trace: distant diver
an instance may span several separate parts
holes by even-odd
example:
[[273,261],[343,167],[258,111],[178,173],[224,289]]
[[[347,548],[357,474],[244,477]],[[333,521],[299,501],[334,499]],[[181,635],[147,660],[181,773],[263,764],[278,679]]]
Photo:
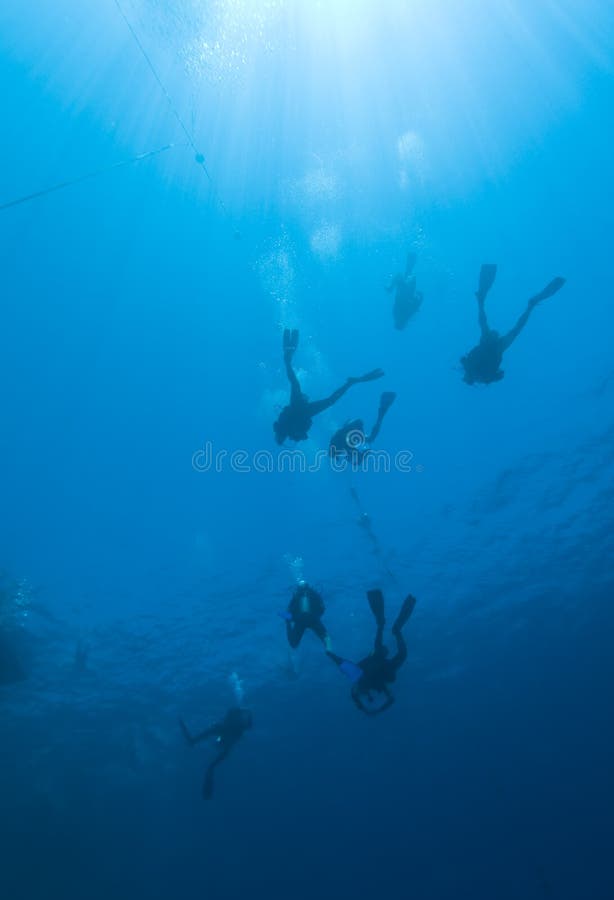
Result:
[[423,293],[416,291],[416,278],[412,275],[416,260],[416,253],[408,252],[406,260],[405,275],[398,274],[394,276],[386,289],[390,293],[395,290],[395,296],[393,308],[393,319],[396,330],[404,330],[410,319],[419,309],[423,300]]
[[280,414],[273,426],[277,443],[281,445],[288,438],[296,442],[307,440],[313,417],[331,407],[355,384],[371,381],[381,378],[384,374],[381,369],[376,369],[362,376],[347,379],[346,383],[327,398],[319,401],[309,401],[308,397],[302,392],[298,379],[292,367],[293,356],[298,346],[299,334],[297,330],[284,329],[283,344],[284,361],[291,388],[290,403],[282,409]]
[[496,331],[489,328],[485,311],[485,300],[495,280],[498,266],[492,264],[484,264],[481,268],[478,290],[475,295],[478,303],[479,319],[481,334],[480,343],[460,359],[464,369],[463,380],[470,385],[477,383],[488,384],[499,381],[504,377],[504,372],[500,368],[504,353],[511,345],[526,325],[532,311],[538,304],[556,294],[565,285],[565,278],[555,277],[544,289],[529,300],[525,312],[521,315],[516,324],[506,335],[502,336]]
[[239,707],[233,707],[228,711],[223,719],[198,735],[192,735],[181,718],[179,723],[184,737],[187,743],[192,746],[211,737],[215,739],[219,751],[206,770],[202,792],[204,799],[209,799],[213,796],[214,776],[214,769],[227,758],[230,752],[246,731],[252,728],[252,716],[249,710]]
[[392,392],[384,392],[381,396],[377,418],[370,433],[366,436],[363,421],[359,419],[349,421],[332,436],[329,446],[329,454],[331,459],[336,462],[347,461],[355,468],[361,465],[366,456],[371,452],[371,445],[378,436],[384,417],[396,398],[396,394]]
[[322,617],[325,611],[325,606],[321,594],[301,579],[293,594],[286,612],[279,614],[286,622],[286,631],[289,644],[294,650],[298,647],[306,630],[311,630],[322,642],[326,650],[330,650],[332,645],[330,637],[322,621]]
[[[384,598],[380,589],[374,589],[367,592],[369,604],[375,618],[377,627],[373,652],[357,664],[330,652],[326,653],[352,682],[351,696],[358,709],[370,716],[379,715],[391,707],[395,699],[388,686],[395,681],[397,672],[407,658],[407,649],[402,630],[412,614],[416,600],[411,594],[407,596],[391,629],[396,641],[397,649],[396,655],[389,659],[389,652],[383,643],[383,633],[385,624],[384,605]],[[383,695],[385,702],[379,703],[375,695]]]

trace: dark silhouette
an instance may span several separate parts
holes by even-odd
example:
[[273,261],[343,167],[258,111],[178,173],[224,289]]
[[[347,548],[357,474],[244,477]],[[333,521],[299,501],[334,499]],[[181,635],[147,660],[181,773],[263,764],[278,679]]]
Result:
[[478,303],[479,319],[481,334],[480,343],[460,359],[464,369],[464,381],[471,385],[477,382],[487,384],[499,381],[504,377],[504,372],[500,369],[504,353],[511,345],[526,325],[532,311],[538,304],[556,294],[565,285],[565,278],[555,277],[544,289],[529,300],[525,312],[521,315],[516,324],[508,333],[502,336],[496,331],[489,328],[485,311],[485,301],[489,291],[493,284],[497,273],[497,266],[493,264],[484,264],[481,268],[478,290],[475,295]]
[[285,329],[283,339],[284,362],[291,389],[290,403],[283,408],[277,420],[273,426],[277,443],[281,445],[288,438],[296,442],[306,440],[312,424],[313,417],[334,405],[353,385],[374,380],[383,377],[384,372],[380,369],[376,369],[362,376],[347,379],[346,383],[327,398],[319,401],[309,401],[308,397],[301,391],[298,379],[292,367],[293,356],[298,346],[299,335],[298,331]]
[[[383,633],[385,624],[384,605],[384,598],[380,589],[368,591],[368,600],[376,621],[377,627],[374,648],[371,654],[357,664],[329,652],[327,654],[352,681],[351,696],[358,709],[370,716],[375,716],[387,710],[394,702],[394,697],[388,686],[396,680],[396,674],[407,657],[407,647],[401,631],[413,612],[416,600],[411,594],[407,596],[391,629],[396,641],[397,649],[396,655],[389,659],[389,652],[383,643]],[[384,695],[384,702],[377,706],[374,695]]]
[[378,436],[384,418],[388,410],[396,398],[396,394],[392,392],[384,392],[381,396],[377,418],[370,433],[365,436],[364,422],[360,419],[353,420],[348,422],[334,434],[330,441],[329,452],[331,459],[337,461],[348,460],[353,467],[358,467],[370,452],[370,446]]
[[405,328],[409,320],[419,309],[423,300],[423,294],[416,291],[416,279],[412,274],[416,259],[416,255],[410,251],[407,255],[405,275],[398,274],[394,276],[386,289],[390,293],[395,289],[395,296],[393,308],[393,317],[395,328],[401,331]]
[[330,636],[321,620],[325,610],[324,603],[320,594],[305,582],[301,581],[294,592],[286,612],[279,614],[285,619],[288,642],[293,649],[297,648],[306,630],[311,629],[324,645],[326,650],[330,650],[331,646]]
[[187,743],[192,746],[211,737],[215,738],[218,748],[218,752],[206,770],[202,793],[205,799],[210,799],[213,794],[214,769],[227,758],[230,752],[246,731],[252,728],[252,716],[249,710],[235,706],[229,710],[223,719],[201,733],[196,735],[191,734],[184,722],[180,719],[180,726],[184,737]]

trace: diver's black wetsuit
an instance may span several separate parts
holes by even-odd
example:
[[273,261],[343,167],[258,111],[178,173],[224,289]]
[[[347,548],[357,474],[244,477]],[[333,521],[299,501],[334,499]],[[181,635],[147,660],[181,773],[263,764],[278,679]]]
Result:
[[[372,653],[356,664],[330,653],[326,654],[354,681],[351,691],[352,699],[358,708],[367,715],[374,716],[386,711],[394,702],[394,697],[388,686],[395,681],[397,672],[407,658],[407,647],[402,633],[402,629],[410,617],[416,602],[412,595],[408,595],[391,629],[396,641],[397,653],[389,659],[387,648],[383,645],[383,632],[385,624],[383,593],[379,590],[368,591],[369,603],[376,619],[377,629]],[[375,694],[385,695],[385,702],[379,706],[372,706]]]
[[329,455],[333,461],[348,461],[355,468],[361,465],[366,456],[371,452],[370,445],[374,442],[378,435],[386,413],[396,398],[396,394],[392,392],[384,392],[381,396],[377,419],[369,435],[365,436],[363,420],[359,419],[348,422],[332,436],[329,446]]
[[239,707],[235,707],[230,709],[222,720],[199,734],[192,735],[183,721],[180,719],[180,726],[185,739],[191,746],[213,736],[218,744],[218,753],[207,768],[203,785],[203,796],[206,800],[213,796],[213,783],[215,767],[225,760],[234,746],[246,731],[252,727],[252,717],[250,711]]
[[565,283],[565,279],[558,277],[552,280],[541,292],[530,299],[525,310],[511,330],[503,336],[489,327],[485,310],[486,297],[495,280],[497,267],[491,264],[484,264],[481,269],[479,286],[476,295],[478,304],[479,322],[481,335],[480,343],[460,359],[464,369],[464,381],[469,384],[479,383],[488,384],[501,380],[505,375],[501,367],[504,352],[508,349],[526,325],[532,311],[537,304],[557,293]]
[[330,649],[330,637],[321,619],[325,611],[325,607],[321,595],[306,583],[301,583],[295,591],[288,607],[288,612],[282,615],[286,622],[286,631],[289,644],[294,649],[298,647],[306,630],[311,629],[322,642],[326,649]]
[[419,310],[423,300],[423,294],[416,291],[416,279],[412,275],[416,257],[414,253],[409,252],[407,256],[405,275],[398,274],[393,277],[387,289],[389,293],[395,290],[395,297],[393,309],[393,321],[397,330],[403,330],[412,316]]
[[292,366],[293,355],[298,345],[299,333],[295,330],[291,331],[286,328],[283,339],[284,362],[291,389],[290,403],[283,408],[273,427],[277,442],[282,445],[287,437],[296,442],[308,439],[308,434],[313,422],[313,417],[334,405],[353,385],[382,377],[384,373],[380,368],[361,376],[347,379],[346,383],[325,399],[318,401],[309,401],[308,397],[301,391],[300,384]]

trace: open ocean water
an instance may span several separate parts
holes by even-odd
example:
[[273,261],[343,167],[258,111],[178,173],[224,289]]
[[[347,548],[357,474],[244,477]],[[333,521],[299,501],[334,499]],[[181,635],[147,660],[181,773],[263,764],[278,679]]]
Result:
[[[16,0],[0,6],[0,272],[0,894],[4,900],[175,900],[415,898],[421,900],[610,900],[614,895],[614,371],[613,213],[614,6],[604,0]],[[280,616],[303,578],[321,593],[334,653],[357,662],[371,650],[376,628],[365,592],[380,587],[386,600],[386,644],[396,649],[389,627],[408,592],[418,599],[404,632],[409,654],[391,688],[397,701],[377,718],[363,715],[350,698],[351,685],[309,631],[292,651]],[[476,293],[482,263],[499,265],[485,306],[490,326],[505,335],[534,295],[557,275],[567,279],[561,292],[539,304],[503,359],[504,378],[488,385],[464,383],[461,359],[480,339]],[[303,392],[317,401],[354,376],[382,367],[383,379],[358,385],[314,419],[307,441],[277,445],[272,426],[290,396],[281,345],[284,328],[301,331],[294,363]],[[332,434],[350,419],[373,424],[382,390],[397,393],[374,444],[378,465],[333,466],[327,452]],[[213,740],[189,749],[177,722],[201,732],[238,704],[250,710],[254,723],[215,772],[214,797],[202,797],[203,773],[218,751]],[[402,331],[394,327],[390,282],[410,253],[422,303]]]

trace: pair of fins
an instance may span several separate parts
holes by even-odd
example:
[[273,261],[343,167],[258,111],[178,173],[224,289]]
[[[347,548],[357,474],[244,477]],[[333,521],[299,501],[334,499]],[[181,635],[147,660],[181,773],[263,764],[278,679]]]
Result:
[[[385,623],[384,598],[382,591],[378,589],[367,591],[368,602],[376,621],[378,627],[384,627]],[[405,599],[397,617],[392,627],[393,632],[401,630],[405,625],[411,616],[416,604],[416,598],[410,594]]]
[[[364,674],[363,669],[357,664],[327,650],[327,656],[332,659],[347,678],[354,684],[358,682]],[[378,628],[383,628],[385,624],[384,599],[382,591],[378,589],[367,591],[368,602],[376,620]],[[412,595],[408,595],[403,602],[401,609],[392,627],[392,633],[400,632],[409,619],[416,605],[416,598]]]
[[378,418],[381,420],[390,408],[394,402],[397,396],[395,392],[383,392],[380,398],[380,403],[379,407]]
[[[495,281],[497,270],[497,264],[483,264],[480,271],[478,289],[476,295],[479,301],[483,302]],[[544,289],[532,298],[532,303],[538,303],[553,296],[564,286],[566,279],[562,277],[558,276],[548,283]]]
[[292,353],[297,350],[299,342],[299,331],[296,329],[284,329],[283,336],[283,349],[285,353]]

